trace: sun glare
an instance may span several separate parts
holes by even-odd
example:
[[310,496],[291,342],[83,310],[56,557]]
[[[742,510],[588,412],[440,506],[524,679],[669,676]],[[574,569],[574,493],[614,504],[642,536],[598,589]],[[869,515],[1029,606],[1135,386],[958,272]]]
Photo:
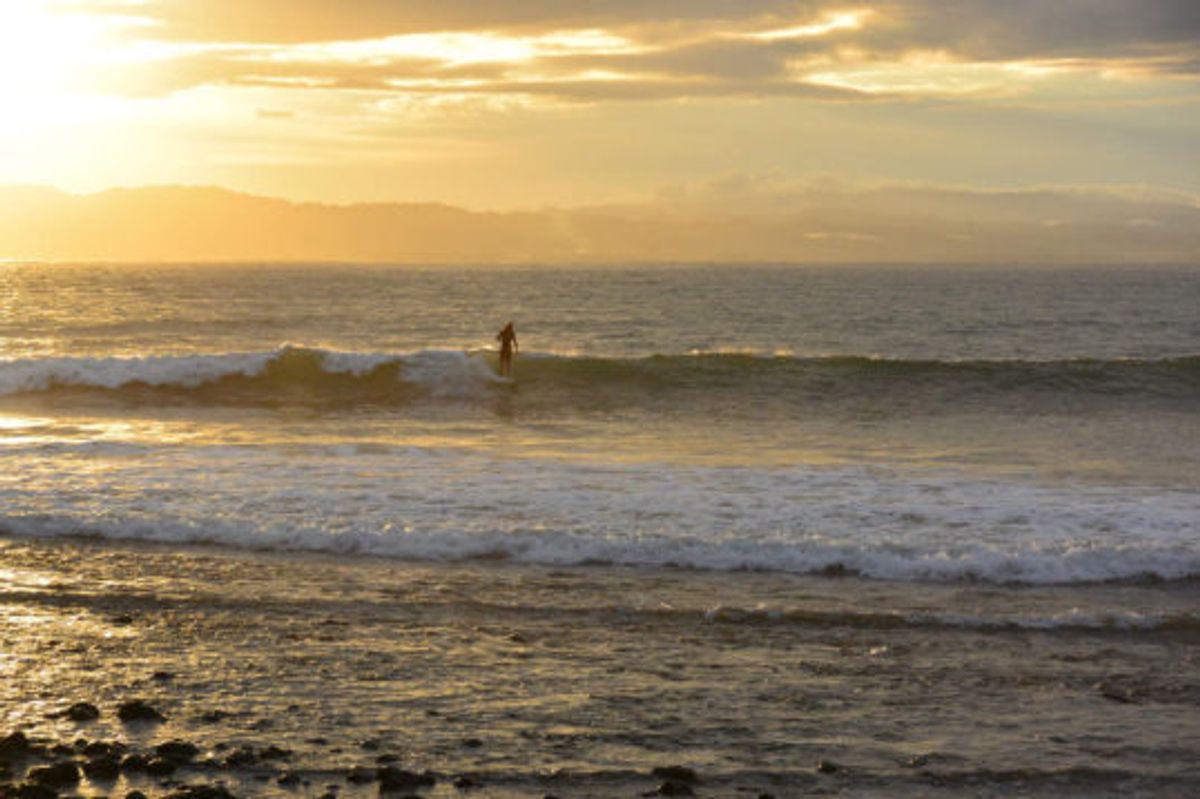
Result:
[[112,44],[111,37],[115,30],[130,23],[128,18],[72,13],[59,10],[59,4],[42,0],[22,0],[0,4],[0,99],[8,114],[28,114],[78,89],[89,68],[104,60],[104,53]]

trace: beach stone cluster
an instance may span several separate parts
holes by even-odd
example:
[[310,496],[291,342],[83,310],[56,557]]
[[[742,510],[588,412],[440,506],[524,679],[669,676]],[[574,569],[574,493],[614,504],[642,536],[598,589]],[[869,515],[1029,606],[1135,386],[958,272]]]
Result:
[[[376,766],[355,766],[340,774],[292,767],[293,751],[277,744],[230,747],[218,743],[208,757],[200,744],[183,740],[170,740],[140,749],[119,741],[98,741],[79,738],[69,743],[28,737],[22,730],[0,737],[0,799],[49,799],[77,790],[84,779],[101,788],[111,788],[123,777],[142,788],[127,790],[123,799],[150,799],[149,791],[164,799],[232,799],[236,796],[225,783],[228,777],[241,782],[274,782],[283,787],[310,787],[320,778],[341,777],[346,783],[360,785],[377,784],[379,795],[409,795],[437,784],[441,777],[429,771],[412,771],[393,765],[400,757],[384,753],[375,758]],[[124,724],[158,724],[167,720],[164,714],[142,700],[123,702],[115,712]],[[46,716],[83,723],[98,719],[102,712],[93,704],[80,702]],[[476,779],[460,774],[452,783],[461,791],[478,786]],[[337,797],[338,783],[326,785],[322,797]],[[216,714],[208,723],[218,722],[224,716]],[[184,772],[190,781],[175,779]],[[380,747],[363,746],[371,752]]]
[[[60,796],[75,796],[85,780],[95,788],[111,790],[124,777],[126,789],[110,796],[126,799],[233,799],[238,795],[228,785],[251,785],[247,795],[254,795],[253,785],[271,782],[286,788],[307,789],[306,795],[337,799],[342,785],[358,786],[359,790],[374,785],[380,796],[414,797],[444,781],[462,794],[485,786],[476,775],[442,775],[429,771],[416,771],[398,767],[399,755],[380,751],[384,744],[375,738],[360,742],[358,748],[373,755],[374,765],[357,765],[342,770],[306,769],[295,764],[293,751],[277,744],[231,746],[221,742],[210,748],[191,741],[174,739],[139,747],[120,741],[89,740],[81,737],[69,742],[30,737],[20,730],[0,737],[0,799],[53,799]],[[694,796],[701,777],[692,769],[678,764],[654,768],[645,775],[656,787],[642,792],[642,796]],[[114,714],[126,725],[159,724],[167,720],[161,711],[139,699],[119,704]],[[90,703],[78,702],[46,716],[86,724],[101,717],[101,710]],[[464,748],[483,748],[484,741],[474,738],[463,740]],[[213,713],[204,723],[218,723],[229,714]],[[758,799],[772,799],[771,794],[761,792]],[[324,737],[309,740],[330,743]],[[557,799],[548,792],[543,799]]]

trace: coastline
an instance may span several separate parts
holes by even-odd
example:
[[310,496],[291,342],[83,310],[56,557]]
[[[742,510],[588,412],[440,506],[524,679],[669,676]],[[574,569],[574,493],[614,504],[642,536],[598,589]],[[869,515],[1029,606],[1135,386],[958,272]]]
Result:
[[[334,785],[338,796],[377,795],[379,780],[351,782],[388,767],[436,777],[420,795],[541,796],[639,795],[672,789],[658,768],[685,767],[696,777],[675,786],[707,797],[841,793],[860,795],[952,795],[978,791],[1037,795],[1187,795],[1197,778],[1200,733],[1193,722],[1200,702],[1200,587],[1195,581],[1077,586],[892,583],[844,577],[589,566],[556,568],[483,561],[437,563],[90,540],[0,538],[0,619],[5,647],[0,737],[17,731],[60,750],[59,759],[87,762],[76,740],[115,742],[148,754],[165,741],[195,744],[196,758],[166,776],[125,773],[111,783],[84,781],[70,790],[79,795],[167,794],[184,783],[226,784],[234,795],[318,796]],[[136,698],[160,710],[167,722],[128,725],[116,718],[117,707]],[[95,705],[100,718],[80,723],[57,715],[78,701]],[[271,746],[290,754],[229,766],[231,753],[269,751]],[[21,780],[31,760],[18,762],[7,780]]]

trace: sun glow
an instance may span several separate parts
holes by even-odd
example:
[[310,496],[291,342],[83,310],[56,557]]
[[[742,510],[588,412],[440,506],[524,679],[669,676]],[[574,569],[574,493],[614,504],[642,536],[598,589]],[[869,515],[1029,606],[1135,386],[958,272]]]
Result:
[[53,105],[81,90],[95,68],[112,61],[119,45],[118,36],[122,30],[142,23],[134,17],[90,14],[59,10],[62,5],[51,0],[8,0],[0,5],[0,98],[7,115],[25,115]]
[[283,63],[295,62],[308,63],[335,62],[381,66],[400,60],[420,60],[440,62],[448,66],[462,66],[475,64],[528,62],[538,58],[577,54],[601,55],[634,52],[637,48],[633,43],[621,37],[599,30],[553,32],[535,36],[514,37],[488,33],[449,32],[402,35],[376,39],[316,43],[279,48],[265,48],[247,55],[247,59]]
[[856,30],[863,26],[863,21],[875,12],[864,9],[839,12],[830,14],[818,22],[785,28],[746,34],[744,38],[761,41],[775,41],[824,36],[837,31]]

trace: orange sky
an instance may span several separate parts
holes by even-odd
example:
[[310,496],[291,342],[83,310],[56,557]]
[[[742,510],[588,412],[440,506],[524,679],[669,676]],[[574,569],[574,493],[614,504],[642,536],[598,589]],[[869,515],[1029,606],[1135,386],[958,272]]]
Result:
[[209,185],[268,196],[323,202],[436,201],[476,210],[665,202],[670,197],[712,195],[714,186],[753,185],[757,202],[781,187],[829,181],[864,192],[903,184],[957,191],[1169,192],[1186,207],[1200,206],[1200,6],[1193,0],[898,0],[838,4],[816,0],[595,0],[591,2],[436,0],[0,0],[0,184],[34,184],[81,192],[145,185]]

